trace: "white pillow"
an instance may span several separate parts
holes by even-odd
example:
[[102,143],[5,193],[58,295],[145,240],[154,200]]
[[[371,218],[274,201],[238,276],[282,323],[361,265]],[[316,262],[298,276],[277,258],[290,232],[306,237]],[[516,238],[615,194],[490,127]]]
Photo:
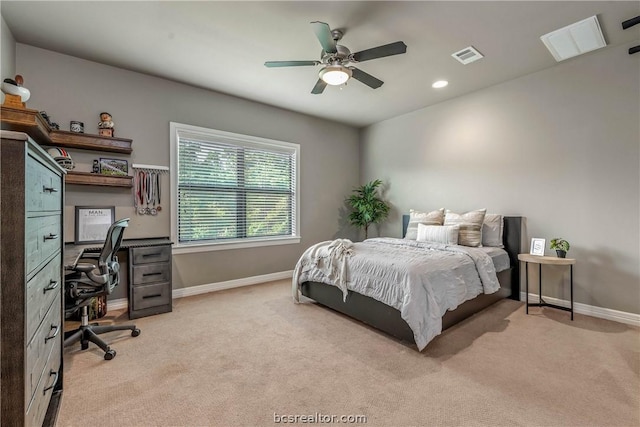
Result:
[[458,245],[461,245],[473,247],[478,247],[482,246],[482,227],[487,209],[480,209],[462,214],[458,214],[448,210],[446,211],[444,225],[460,225]]
[[458,243],[459,225],[445,226],[437,226],[418,224],[417,241],[423,241],[453,245],[457,245]]
[[503,216],[496,214],[486,214],[484,220],[482,230],[482,245],[485,246],[502,248],[504,247],[503,240]]
[[409,221],[406,233],[404,239],[417,240],[417,234],[418,224],[431,225],[442,225],[444,220],[444,208],[428,212],[422,212],[411,209]]

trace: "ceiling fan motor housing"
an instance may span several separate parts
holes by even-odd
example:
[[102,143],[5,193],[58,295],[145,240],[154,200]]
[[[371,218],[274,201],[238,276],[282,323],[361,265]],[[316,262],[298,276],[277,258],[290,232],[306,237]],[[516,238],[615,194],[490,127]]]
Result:
[[337,62],[343,64],[343,65],[351,61],[351,53],[349,49],[344,46],[340,45],[336,45],[337,53],[328,53],[323,50],[321,52],[321,62],[324,64],[333,64]]

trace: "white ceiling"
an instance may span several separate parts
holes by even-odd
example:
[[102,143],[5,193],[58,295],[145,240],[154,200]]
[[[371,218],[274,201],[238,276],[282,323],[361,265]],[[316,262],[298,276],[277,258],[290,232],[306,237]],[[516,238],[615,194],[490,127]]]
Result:
[[[439,2],[301,1],[219,2],[215,1],[77,2],[46,1],[42,2],[1,0],[1,14],[18,42],[102,63],[169,79],[361,127],[558,64],[539,39],[541,35],[597,14],[608,46],[624,44],[630,47],[640,43],[640,25],[623,31],[620,22],[640,14],[640,2],[548,1],[522,2]],[[311,95],[320,67],[265,68],[264,62],[270,60],[319,60],[321,48],[310,26],[310,21],[321,21],[346,33],[340,43],[354,52],[401,40],[408,46],[406,54],[363,62],[357,67],[386,82],[381,88],[374,90],[352,79],[345,88],[327,87],[322,95]],[[471,45],[486,57],[469,65],[461,65],[450,54]],[[451,83],[444,89],[431,89],[431,83],[444,78]]]

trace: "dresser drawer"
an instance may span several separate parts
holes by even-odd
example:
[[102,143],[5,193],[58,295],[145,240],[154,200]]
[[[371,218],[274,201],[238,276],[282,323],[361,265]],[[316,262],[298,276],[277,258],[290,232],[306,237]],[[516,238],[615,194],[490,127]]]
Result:
[[41,376],[40,377],[31,401],[28,407],[25,419],[25,426],[40,426],[42,425],[57,381],[62,369],[61,362],[61,345],[54,345]]
[[133,302],[132,307],[134,311],[157,306],[167,305],[171,304],[172,292],[171,283],[166,282],[164,283],[160,283],[147,285],[137,286],[133,289]]
[[36,158],[29,156],[27,161],[26,184],[26,209],[31,212],[54,211],[59,212],[62,208],[62,189],[63,183],[62,176],[40,163]]
[[36,268],[40,266],[42,262],[53,256],[57,251],[61,251],[61,219],[60,215],[46,216],[28,217],[26,220],[26,260],[27,274],[31,275]]
[[131,283],[133,286],[151,283],[170,281],[171,279],[170,275],[171,273],[169,263],[158,263],[154,264],[150,264],[138,266],[134,265],[132,269],[133,273]]
[[61,264],[62,255],[60,253],[54,258],[27,283],[26,295],[27,301],[26,313],[27,331],[27,341],[31,338],[49,309],[55,298],[61,294],[64,283],[62,279]]
[[47,313],[43,321],[27,345],[26,354],[27,358],[26,373],[27,380],[25,397],[28,404],[37,388],[42,373],[49,360],[52,349],[60,347],[61,341],[64,334],[62,330],[63,329],[61,313],[61,295],[59,292],[57,297]]
[[132,257],[132,263],[137,265],[140,264],[144,264],[160,262],[168,262],[171,258],[171,247],[167,245],[163,246],[158,246],[134,248],[131,249]]

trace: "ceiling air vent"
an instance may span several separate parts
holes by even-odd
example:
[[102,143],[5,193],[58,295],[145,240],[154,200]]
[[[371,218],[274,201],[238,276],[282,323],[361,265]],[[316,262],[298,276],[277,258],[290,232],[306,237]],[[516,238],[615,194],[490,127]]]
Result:
[[596,15],[588,18],[541,36],[542,41],[557,61],[561,61],[585,53],[607,46]]
[[481,53],[471,46],[470,46],[451,55],[460,62],[465,65],[480,59],[484,57]]

